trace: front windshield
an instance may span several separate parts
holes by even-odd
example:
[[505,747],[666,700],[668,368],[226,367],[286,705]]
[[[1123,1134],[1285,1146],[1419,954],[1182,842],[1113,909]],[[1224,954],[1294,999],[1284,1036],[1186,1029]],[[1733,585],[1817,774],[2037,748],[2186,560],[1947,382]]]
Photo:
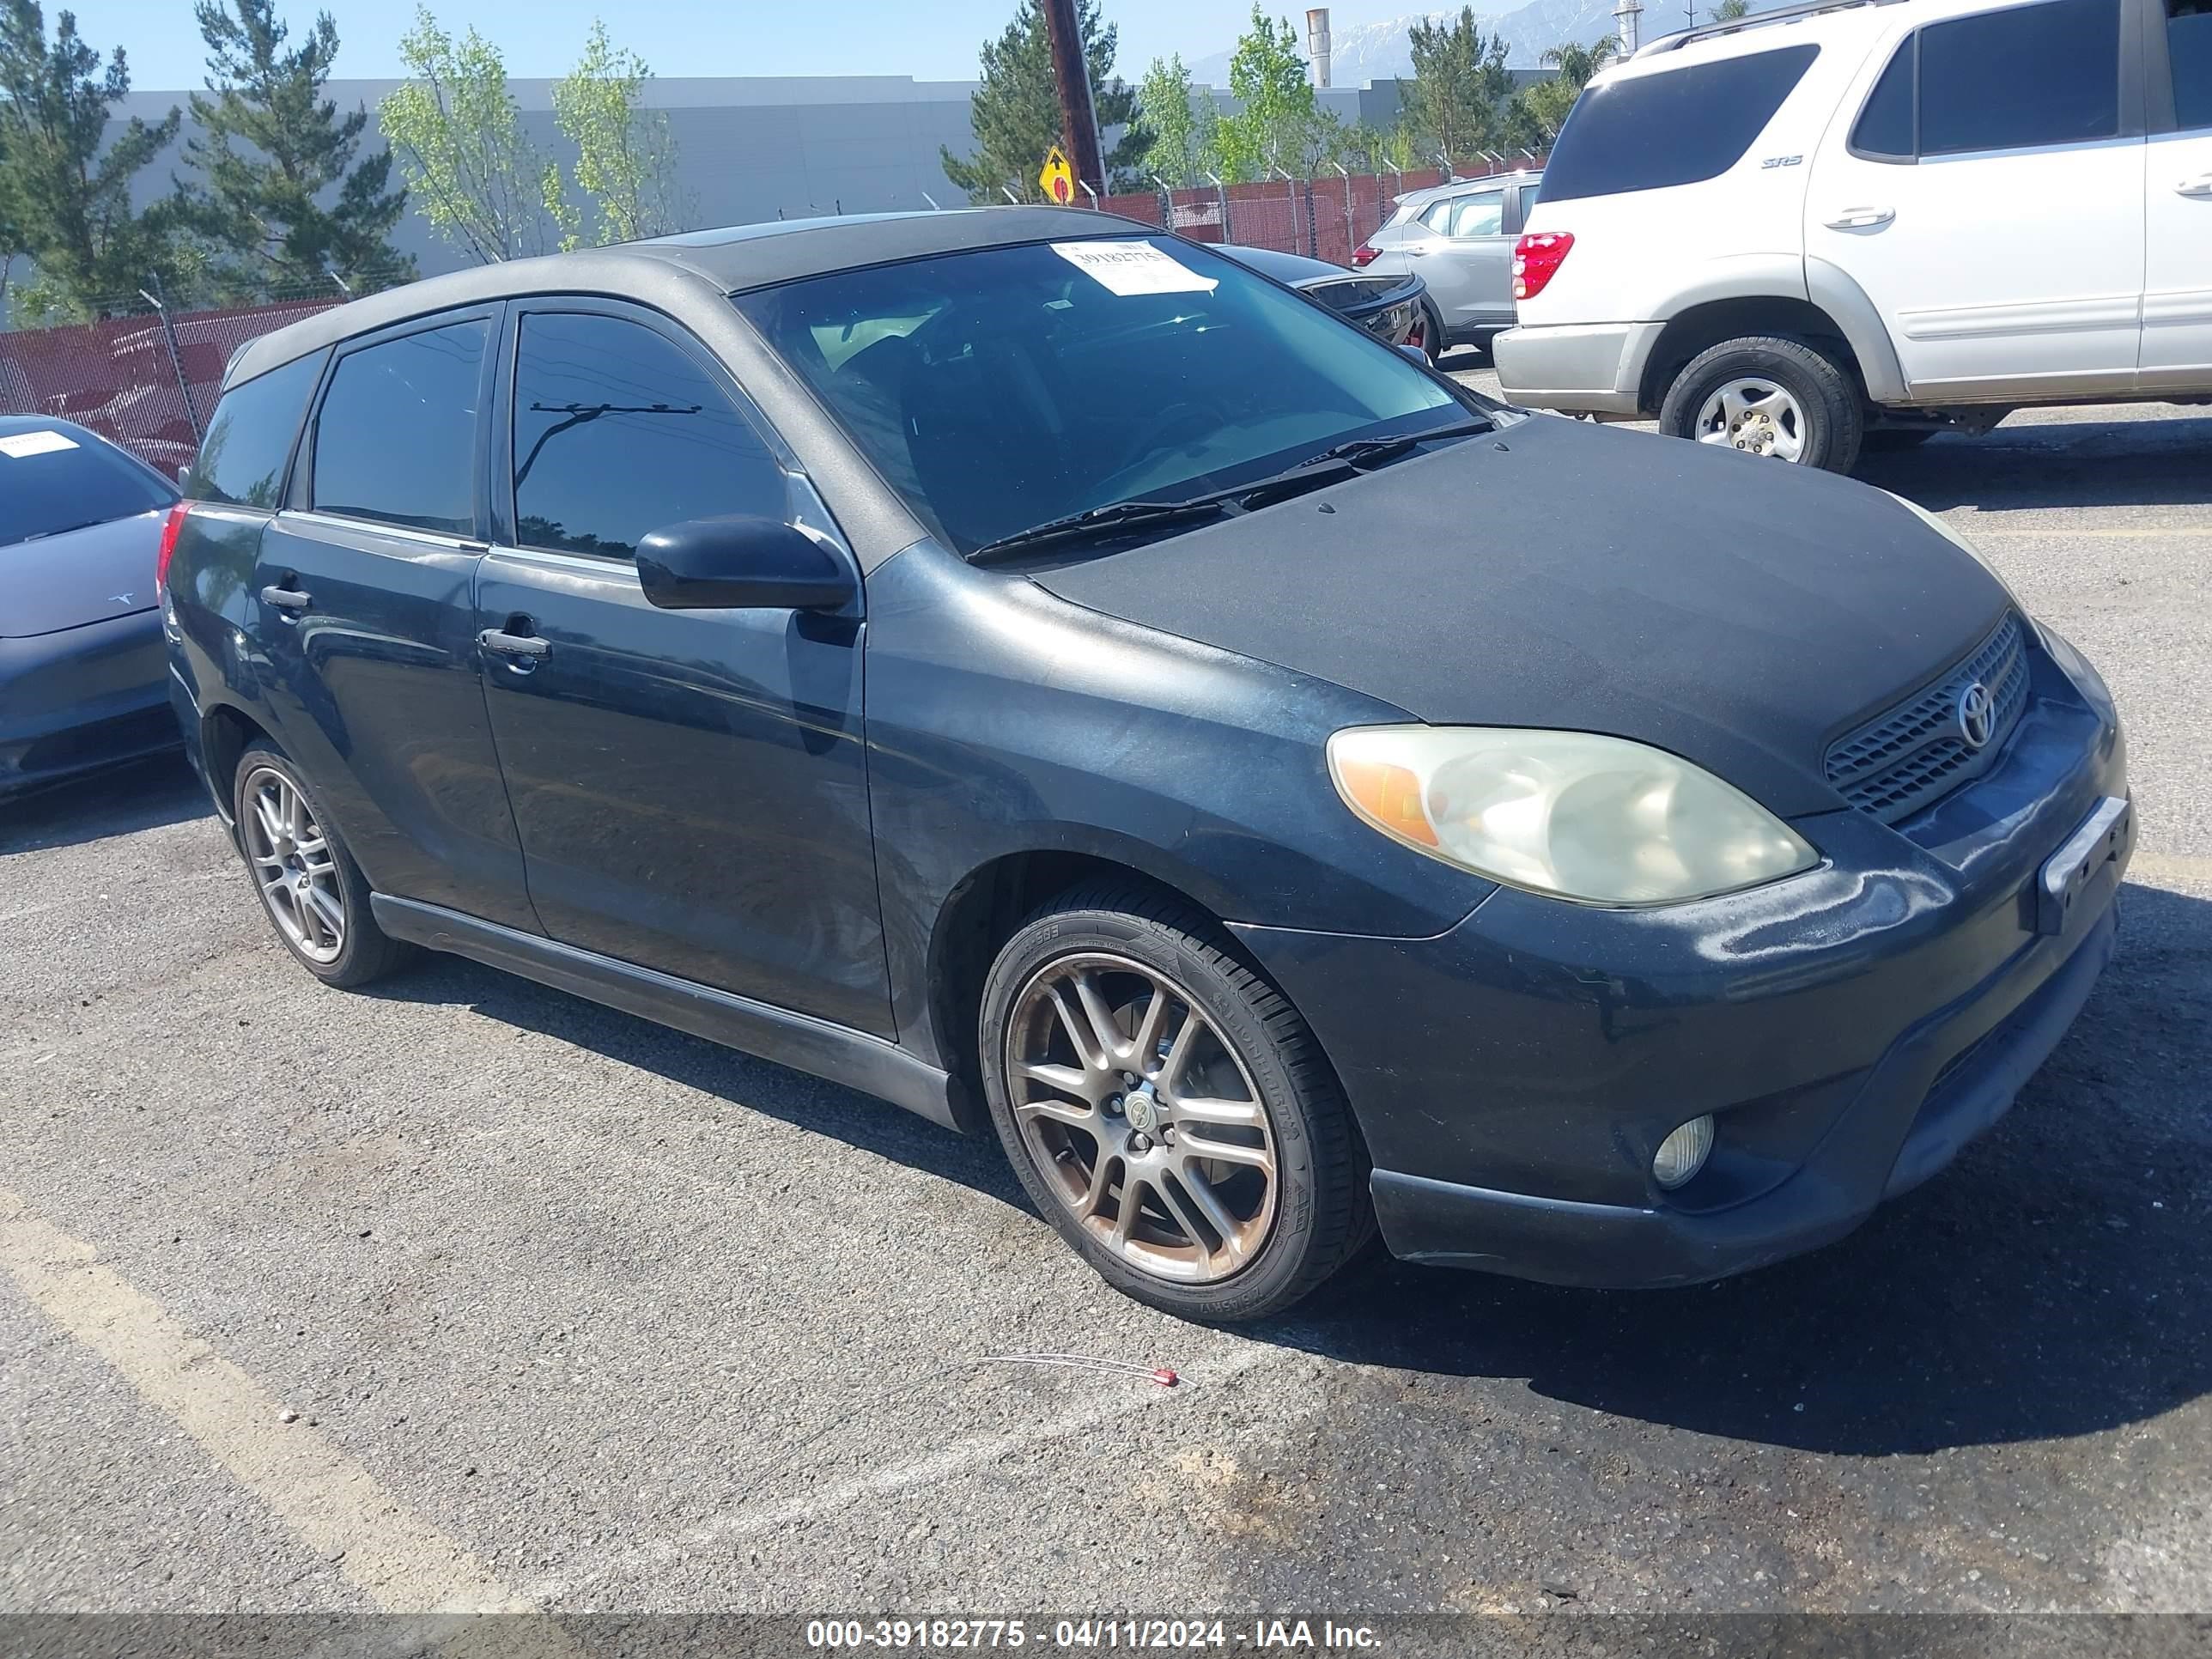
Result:
[[52,427],[11,422],[0,434],[0,547],[33,542],[94,525],[168,507],[177,495],[160,477],[99,441]]
[[1001,246],[804,279],[738,297],[737,303],[836,416],[885,479],[946,543],[964,553],[1039,525],[1126,500],[1177,500],[1268,475],[1340,442],[1462,424],[1474,407],[1389,346],[1231,261],[1175,239],[1158,237]]

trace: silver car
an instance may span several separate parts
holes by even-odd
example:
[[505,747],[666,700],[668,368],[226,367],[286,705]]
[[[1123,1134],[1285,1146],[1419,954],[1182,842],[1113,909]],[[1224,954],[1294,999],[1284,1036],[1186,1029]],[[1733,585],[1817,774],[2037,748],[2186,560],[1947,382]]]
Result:
[[1389,218],[1352,257],[1354,266],[1371,273],[1418,275],[1426,283],[1431,314],[1431,356],[1458,344],[1486,348],[1492,337],[1515,324],[1510,265],[1513,248],[1541,187],[1541,173],[1523,172],[1440,185],[1400,197]]

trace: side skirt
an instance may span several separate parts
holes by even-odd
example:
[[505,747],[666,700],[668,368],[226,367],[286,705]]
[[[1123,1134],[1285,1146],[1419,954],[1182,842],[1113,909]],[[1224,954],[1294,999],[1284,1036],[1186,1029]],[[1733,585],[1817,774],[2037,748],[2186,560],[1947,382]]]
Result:
[[963,1127],[958,1087],[948,1074],[882,1038],[420,902],[374,894],[371,902],[376,922],[392,937],[468,958],[878,1097],[956,1131]]

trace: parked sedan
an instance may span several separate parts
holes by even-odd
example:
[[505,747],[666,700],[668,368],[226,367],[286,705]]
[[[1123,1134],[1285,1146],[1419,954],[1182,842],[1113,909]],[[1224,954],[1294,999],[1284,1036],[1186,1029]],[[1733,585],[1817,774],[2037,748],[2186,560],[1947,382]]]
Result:
[[0,795],[15,793],[177,744],[179,735],[165,689],[167,677],[155,582],[157,545],[177,489],[153,470],[82,426],[43,416],[0,416]]
[[1398,198],[1390,218],[1352,254],[1355,267],[1384,275],[1419,275],[1426,284],[1438,351],[1458,344],[1487,348],[1493,337],[1515,325],[1515,305],[1511,272],[1512,250],[1542,187],[1540,173],[1523,173],[1474,180],[1460,180],[1408,193]]
[[1300,290],[1391,344],[1422,349],[1434,356],[1432,309],[1425,296],[1425,284],[1419,276],[1364,274],[1296,254],[1231,245],[1218,246],[1217,251],[1279,282]]
[[2123,739],[2103,682],[1938,520],[1845,478],[1501,409],[1221,254],[1099,213],[1007,209],[762,226],[482,268],[376,295],[259,339],[233,363],[168,570],[177,708],[275,933],[304,970],[336,985],[366,983],[421,946],[458,952],[878,1094],[951,1127],[994,1133],[1041,1214],[1115,1285],[1179,1314],[1224,1320],[1278,1311],[1329,1278],[1374,1231],[1406,1258],[1584,1285],[1669,1285],[1739,1271],[1838,1238],[1997,1118],[2079,1012],[2111,951],[2132,831]]

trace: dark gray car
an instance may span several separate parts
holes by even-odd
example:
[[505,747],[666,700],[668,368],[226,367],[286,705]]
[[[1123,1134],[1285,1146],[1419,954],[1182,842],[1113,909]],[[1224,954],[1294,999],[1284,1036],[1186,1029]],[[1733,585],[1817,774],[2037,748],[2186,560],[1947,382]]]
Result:
[[85,428],[49,416],[0,416],[0,797],[176,745],[180,738],[168,703],[156,587],[156,558],[167,514],[179,491],[155,471]]

